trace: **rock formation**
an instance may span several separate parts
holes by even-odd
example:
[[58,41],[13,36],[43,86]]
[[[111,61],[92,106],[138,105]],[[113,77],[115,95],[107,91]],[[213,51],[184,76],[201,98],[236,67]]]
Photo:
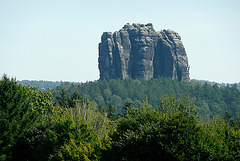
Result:
[[163,30],[158,32],[154,30],[153,25],[150,23],[145,25],[143,24],[127,24],[121,29],[113,33],[109,32],[104,32],[101,38],[101,42],[99,44],[99,58],[98,58],[100,74],[100,79],[114,79],[118,78],[122,79],[129,78],[142,78],[146,79],[155,78],[159,76],[168,77],[172,78],[172,79],[181,81],[182,80],[189,81],[189,70],[188,59],[183,45],[179,34],[171,30]]

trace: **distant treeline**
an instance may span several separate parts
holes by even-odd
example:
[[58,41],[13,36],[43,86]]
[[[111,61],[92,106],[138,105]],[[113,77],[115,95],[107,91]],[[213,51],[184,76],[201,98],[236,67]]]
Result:
[[[17,83],[23,85],[31,86],[35,87],[39,87],[41,89],[45,89],[45,90],[54,88],[55,87],[59,86],[63,84],[72,84],[70,83],[77,84],[82,84],[84,83],[76,82],[59,81],[50,81],[38,80],[40,81],[36,80],[25,80],[19,81],[18,79]],[[227,86],[232,87],[236,84],[222,83],[212,82],[205,80],[201,80],[193,79],[190,81],[195,82],[199,82],[204,84],[205,83],[212,85],[218,84],[216,85],[220,86],[225,86],[229,85]],[[236,83],[238,89],[240,90],[240,83]],[[91,81],[90,82],[91,84]]]
[[[75,84],[75,82],[69,82],[57,81],[53,82],[55,81],[47,81],[39,80],[41,81],[31,80],[33,81],[27,80],[23,80],[21,81],[17,81],[18,84],[30,86],[35,87],[39,87],[40,90],[46,90],[51,89],[58,86],[63,85],[61,84],[71,83]],[[76,83],[79,84],[81,83]]]
[[213,82],[205,80],[201,80],[193,79],[191,81],[203,83],[204,84],[205,83],[209,83],[207,84],[213,85],[217,84],[219,86],[228,86],[232,87],[236,85],[234,84],[236,84],[237,87],[240,91],[240,82],[238,83],[222,83]]
[[69,97],[76,92],[81,95],[81,96],[97,103],[98,105],[107,106],[111,103],[114,107],[118,108],[118,112],[122,112],[125,103],[131,103],[136,107],[140,107],[143,101],[147,100],[154,108],[159,107],[160,103],[159,104],[160,98],[166,95],[170,95],[178,98],[184,95],[189,95],[192,101],[199,109],[200,116],[207,119],[211,118],[216,115],[223,116],[225,112],[229,112],[235,119],[240,112],[240,92],[237,88],[237,84],[230,86],[228,85],[224,86],[220,86],[217,84],[211,85],[208,83],[203,83],[196,81],[187,82],[181,81],[181,82],[165,78],[160,77],[155,79],[146,80],[142,79],[136,79],[138,80],[130,79],[120,80],[120,79],[105,81],[107,80],[99,80],[95,82],[90,82],[82,84],[63,84],[60,86],[53,88],[51,91],[55,98],[57,96],[64,90],[66,93],[67,97]]

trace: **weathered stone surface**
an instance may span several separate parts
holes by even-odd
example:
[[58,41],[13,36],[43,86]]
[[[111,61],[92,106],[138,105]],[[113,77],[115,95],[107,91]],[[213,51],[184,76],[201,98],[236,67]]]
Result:
[[189,68],[187,55],[179,34],[171,30],[164,30],[157,32],[153,29],[153,25],[150,23],[145,25],[143,24],[127,24],[121,29],[113,33],[109,32],[104,32],[101,38],[101,42],[99,44],[99,55],[98,62],[99,60],[100,79],[114,79],[118,78],[122,79],[129,78],[140,78],[149,79],[155,77],[161,76],[165,77],[169,77],[175,80],[184,80],[189,81]]

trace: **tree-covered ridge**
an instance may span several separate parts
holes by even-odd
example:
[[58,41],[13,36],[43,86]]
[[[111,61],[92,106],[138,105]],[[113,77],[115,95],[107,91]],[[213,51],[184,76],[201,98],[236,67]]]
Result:
[[124,160],[128,161],[137,160],[151,161],[158,160],[174,160],[178,161],[193,160],[240,160],[240,117],[234,120],[228,112],[221,118],[215,117],[206,121],[199,119],[196,107],[188,96],[182,96],[178,99],[172,96],[165,96],[160,99],[158,107],[154,108],[145,100],[140,107],[136,107],[130,102],[125,103],[122,114],[114,113],[114,107],[110,101],[108,107],[99,106],[85,98],[81,97],[78,93],[74,93],[68,97],[66,92],[62,89],[57,99],[57,103],[54,104],[52,94],[48,91],[40,91],[33,87],[18,85],[15,79],[9,79],[5,74],[0,81],[0,160],[41,161],[51,160],[56,161],[61,160],[76,161],[81,160],[85,161],[96,160]]
[[[18,84],[29,86],[35,87],[39,87],[40,90],[46,90],[51,89],[55,87],[59,86],[66,83],[71,83],[76,84],[73,82],[69,82],[57,81],[53,82],[55,81],[47,81],[39,80],[41,81],[31,80],[32,81],[28,80],[23,80],[21,81],[17,81]],[[81,83],[76,83],[79,84]]]
[[228,86],[232,87],[236,85],[239,90],[240,90],[240,83],[218,83],[213,81],[203,80],[191,79],[191,81],[198,82],[205,84],[206,83],[211,85],[215,85],[216,83],[219,87],[222,86]]
[[51,90],[54,96],[58,96],[61,90],[65,90],[68,96],[72,95],[75,92],[88,99],[97,103],[98,105],[107,106],[110,102],[122,112],[122,108],[125,103],[128,102],[132,103],[135,106],[141,106],[142,101],[147,99],[153,107],[159,107],[159,102],[161,97],[165,95],[171,95],[177,98],[183,95],[188,94],[191,98],[194,104],[199,107],[199,111],[201,116],[207,119],[211,118],[216,115],[223,116],[225,112],[229,112],[235,119],[240,112],[240,92],[234,84],[231,88],[229,85],[225,86],[211,85],[207,83],[203,84],[198,82],[190,82],[178,81],[172,80],[168,78],[159,77],[159,78],[147,80],[141,79],[127,79],[123,80],[117,79],[113,79],[108,81],[104,80],[99,80],[95,82],[90,82],[79,85],[77,84],[67,84],[56,87]]
[[[38,80],[40,81],[36,80],[23,80],[21,81],[17,80],[17,83],[20,84],[29,86],[38,87],[39,87],[40,90],[46,90],[50,89],[50,90],[55,87],[65,84],[83,84],[85,83],[75,82],[58,81],[50,81]],[[230,85],[228,86],[232,87],[236,84],[223,83],[220,83],[212,82],[204,80],[200,80],[192,79],[191,81],[195,82],[199,82],[203,84],[206,83],[211,85],[215,85],[216,83],[219,87],[221,86],[225,86]],[[236,83],[237,85],[237,87],[240,91],[240,83]]]

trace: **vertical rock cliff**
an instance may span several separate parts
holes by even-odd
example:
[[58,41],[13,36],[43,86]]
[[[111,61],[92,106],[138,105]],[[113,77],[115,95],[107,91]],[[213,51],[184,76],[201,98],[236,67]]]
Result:
[[158,32],[154,30],[153,25],[149,23],[145,25],[143,24],[127,24],[121,29],[113,33],[109,32],[104,32],[101,38],[101,42],[99,44],[99,58],[98,58],[100,74],[100,79],[114,79],[118,78],[122,79],[129,78],[142,78],[146,79],[155,78],[159,76],[168,77],[172,78],[172,79],[181,81],[182,80],[189,81],[189,68],[187,55],[179,34],[171,30],[163,30]]

